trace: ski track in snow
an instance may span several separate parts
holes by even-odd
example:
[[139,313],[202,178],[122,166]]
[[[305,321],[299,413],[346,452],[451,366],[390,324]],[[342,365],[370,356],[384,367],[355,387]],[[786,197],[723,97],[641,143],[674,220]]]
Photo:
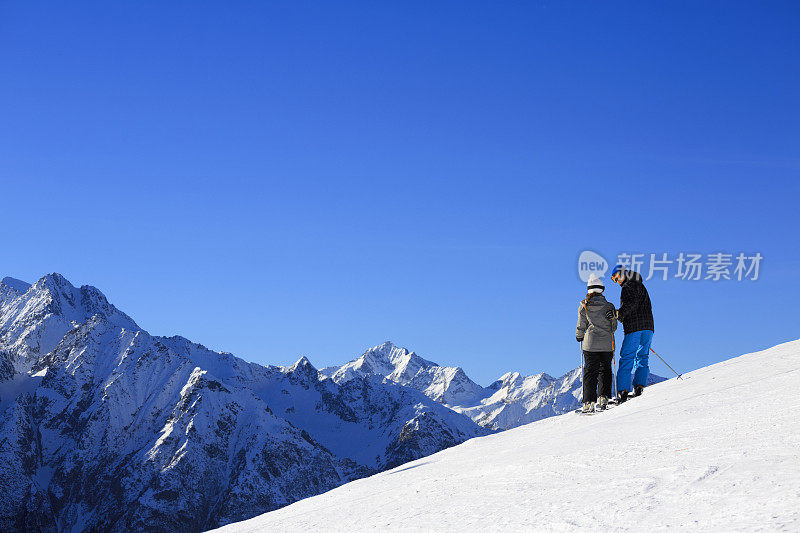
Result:
[[796,393],[800,372],[800,340],[763,351],[738,357],[647,388],[644,395],[591,418],[568,413],[472,441],[243,522],[221,528],[227,532],[323,530],[499,530],[594,531],[602,530],[799,531],[800,523],[800,397]]

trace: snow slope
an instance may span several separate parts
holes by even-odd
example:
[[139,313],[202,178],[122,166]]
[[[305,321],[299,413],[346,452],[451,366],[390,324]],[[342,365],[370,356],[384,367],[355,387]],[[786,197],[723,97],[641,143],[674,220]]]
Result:
[[684,380],[672,379],[648,388],[643,396],[590,418],[569,413],[470,441],[463,444],[243,522],[224,527],[225,532],[324,530],[560,530],[678,530],[707,531],[800,530],[800,397],[796,393],[800,372],[800,341],[794,341],[760,352],[745,355],[686,374]]

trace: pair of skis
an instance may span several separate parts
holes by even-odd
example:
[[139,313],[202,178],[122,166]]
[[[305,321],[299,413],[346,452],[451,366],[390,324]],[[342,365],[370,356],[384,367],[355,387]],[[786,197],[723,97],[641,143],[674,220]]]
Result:
[[[576,413],[582,415],[591,415],[598,414],[609,409],[619,404],[616,397],[609,399],[606,408],[600,408],[596,402],[592,411],[583,411],[583,405],[574,411]],[[612,357],[612,388],[614,393],[616,394],[616,370],[615,357]],[[584,378],[585,359],[583,351],[581,346],[580,352],[581,356],[581,380],[585,379]],[[615,342],[612,335],[612,353],[615,349]],[[588,317],[588,311],[587,313],[587,319]]]
[[616,399],[611,399],[605,408],[600,408],[596,402],[595,405],[594,410],[590,411],[584,411],[582,406],[575,410],[574,412],[580,415],[586,416],[599,414],[612,408],[619,404]]
[[[584,411],[582,406],[575,410],[574,412],[578,414],[585,415],[589,415],[598,414],[620,404],[617,398],[614,398],[609,400],[607,405],[605,409],[598,407],[598,404],[595,404],[594,410],[590,411]],[[638,397],[634,393],[627,396],[626,402],[632,399]]]

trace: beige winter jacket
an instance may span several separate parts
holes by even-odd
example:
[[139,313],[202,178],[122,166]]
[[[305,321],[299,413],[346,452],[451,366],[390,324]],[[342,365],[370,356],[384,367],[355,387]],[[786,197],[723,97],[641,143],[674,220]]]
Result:
[[612,352],[614,348],[614,333],[617,327],[617,320],[614,306],[606,300],[602,294],[594,294],[590,299],[581,301],[579,309],[579,316],[576,331],[576,338],[582,341],[582,350],[592,352]]

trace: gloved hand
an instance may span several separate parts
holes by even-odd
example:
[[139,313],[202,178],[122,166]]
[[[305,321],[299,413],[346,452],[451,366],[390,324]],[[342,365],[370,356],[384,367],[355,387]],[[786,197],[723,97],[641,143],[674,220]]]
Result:
[[578,342],[582,342],[583,340],[583,338],[576,337],[576,339]]

